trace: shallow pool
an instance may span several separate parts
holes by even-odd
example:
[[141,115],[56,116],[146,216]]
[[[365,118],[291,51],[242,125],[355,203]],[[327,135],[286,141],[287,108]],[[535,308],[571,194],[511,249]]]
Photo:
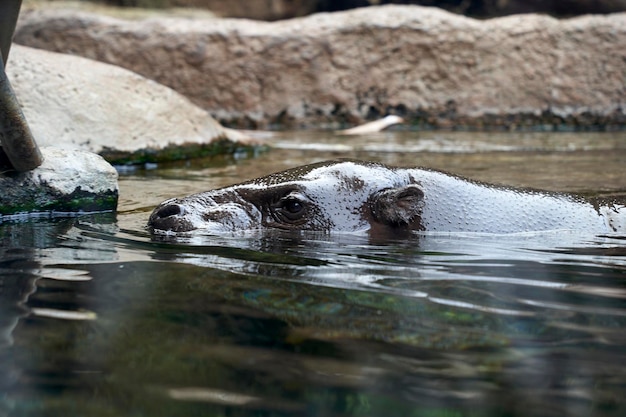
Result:
[[411,240],[372,242],[360,235],[275,234],[154,240],[143,227],[152,208],[163,199],[218,187],[301,164],[341,157],[373,160],[395,165],[429,166],[488,182],[586,194],[590,197],[626,199],[626,133],[529,133],[391,132],[359,138],[340,138],[325,132],[283,132],[268,140],[274,148],[267,152],[122,170],[119,213],[0,224],[0,416],[626,416],[626,236],[560,231],[514,235],[420,234]]

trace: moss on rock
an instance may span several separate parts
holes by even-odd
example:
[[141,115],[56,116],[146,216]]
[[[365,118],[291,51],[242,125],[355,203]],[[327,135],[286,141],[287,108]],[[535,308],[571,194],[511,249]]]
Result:
[[228,155],[243,152],[252,153],[262,147],[259,146],[247,145],[227,139],[219,139],[204,143],[189,143],[182,145],[170,145],[160,149],[149,149],[145,148],[132,152],[127,152],[115,149],[106,148],[99,154],[109,162],[115,165],[123,165],[167,162],[219,155]]
[[100,156],[88,152],[46,148],[41,148],[45,163],[31,171],[19,173],[11,171],[0,175],[0,187],[3,191],[0,195],[0,222],[4,217],[22,214],[42,213],[67,214],[116,210],[118,199],[117,171]]

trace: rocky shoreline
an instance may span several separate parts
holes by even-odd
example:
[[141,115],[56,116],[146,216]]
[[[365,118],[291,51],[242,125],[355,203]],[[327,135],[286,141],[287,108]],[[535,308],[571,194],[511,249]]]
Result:
[[225,125],[243,128],[308,128],[313,127],[340,128],[396,113],[411,125],[426,128],[506,129],[622,129],[626,124],[626,13],[584,16],[562,20],[535,14],[512,16],[481,21],[426,7],[412,6],[379,6],[268,23],[239,19],[198,19],[159,17],[131,21],[82,12],[41,8],[23,11],[14,40],[23,45],[87,57],[123,67],[176,90]]

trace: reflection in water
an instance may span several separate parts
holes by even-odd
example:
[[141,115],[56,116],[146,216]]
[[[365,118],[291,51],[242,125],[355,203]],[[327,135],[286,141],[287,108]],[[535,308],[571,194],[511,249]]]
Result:
[[[3,263],[3,282],[20,269],[25,289],[3,294],[3,306],[15,305],[20,324],[6,331],[14,340],[3,348],[3,407],[19,415],[113,414],[118,415],[258,415],[408,415],[470,413],[477,415],[621,415],[626,409],[622,396],[626,375],[624,357],[626,313],[624,284],[626,280],[621,238],[552,233],[510,236],[420,234],[414,241],[370,243],[362,236],[284,235],[206,238],[189,242],[152,242],[147,234],[83,220],[54,226],[53,241],[39,241],[29,255]],[[76,317],[35,313],[39,311],[76,312]]]
[[[48,309],[30,309],[25,307],[28,298],[35,290],[37,281],[42,278],[74,281],[87,279],[84,271],[69,271],[61,269],[43,268],[42,261],[46,257],[41,255],[52,248],[56,256],[62,259],[72,259],[75,254],[74,244],[69,248],[64,244],[68,239],[73,240],[71,236],[75,229],[76,218],[47,221],[37,220],[13,223],[6,223],[0,226],[0,292],[2,313],[0,317],[7,321],[0,326],[0,346],[12,344],[11,332],[18,319],[29,314],[47,315],[61,317],[65,314],[77,319],[81,315],[75,312],[65,312]],[[101,228],[115,221],[114,215],[106,213],[85,217],[82,221],[88,219],[98,222]],[[100,252],[96,247],[88,247],[91,259],[94,254]]]
[[[329,416],[626,416],[626,331],[626,237],[617,235],[601,236],[559,232],[497,236],[473,234],[419,234],[408,240],[373,241],[359,235],[280,234],[152,240],[144,228],[150,210],[163,199],[232,183],[283,168],[280,164],[296,165],[339,156],[363,157],[399,165],[430,165],[459,173],[480,173],[482,180],[573,191],[623,192],[623,140],[582,140],[558,137],[559,146],[596,146],[588,153],[553,151],[454,156],[355,150],[355,154],[278,150],[250,161],[163,167],[122,177],[119,215],[63,220],[0,224],[0,415],[23,416],[113,415],[118,416]],[[503,144],[521,147],[538,144],[518,135]],[[397,141],[409,147],[410,137],[372,138],[372,144]],[[575,167],[575,176],[560,175],[568,165]],[[590,166],[583,177],[577,168]],[[600,167],[595,159],[605,152]]]

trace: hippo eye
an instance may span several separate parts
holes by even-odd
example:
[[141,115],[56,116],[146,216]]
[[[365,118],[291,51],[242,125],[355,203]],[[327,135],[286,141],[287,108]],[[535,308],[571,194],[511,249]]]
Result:
[[274,218],[280,223],[292,223],[300,221],[304,221],[304,217],[306,213],[306,198],[298,194],[291,193],[281,199],[272,206],[272,213]]
[[295,199],[288,199],[284,204],[284,209],[290,213],[293,214],[297,214],[301,212],[302,211],[304,207],[302,203],[299,200]]

